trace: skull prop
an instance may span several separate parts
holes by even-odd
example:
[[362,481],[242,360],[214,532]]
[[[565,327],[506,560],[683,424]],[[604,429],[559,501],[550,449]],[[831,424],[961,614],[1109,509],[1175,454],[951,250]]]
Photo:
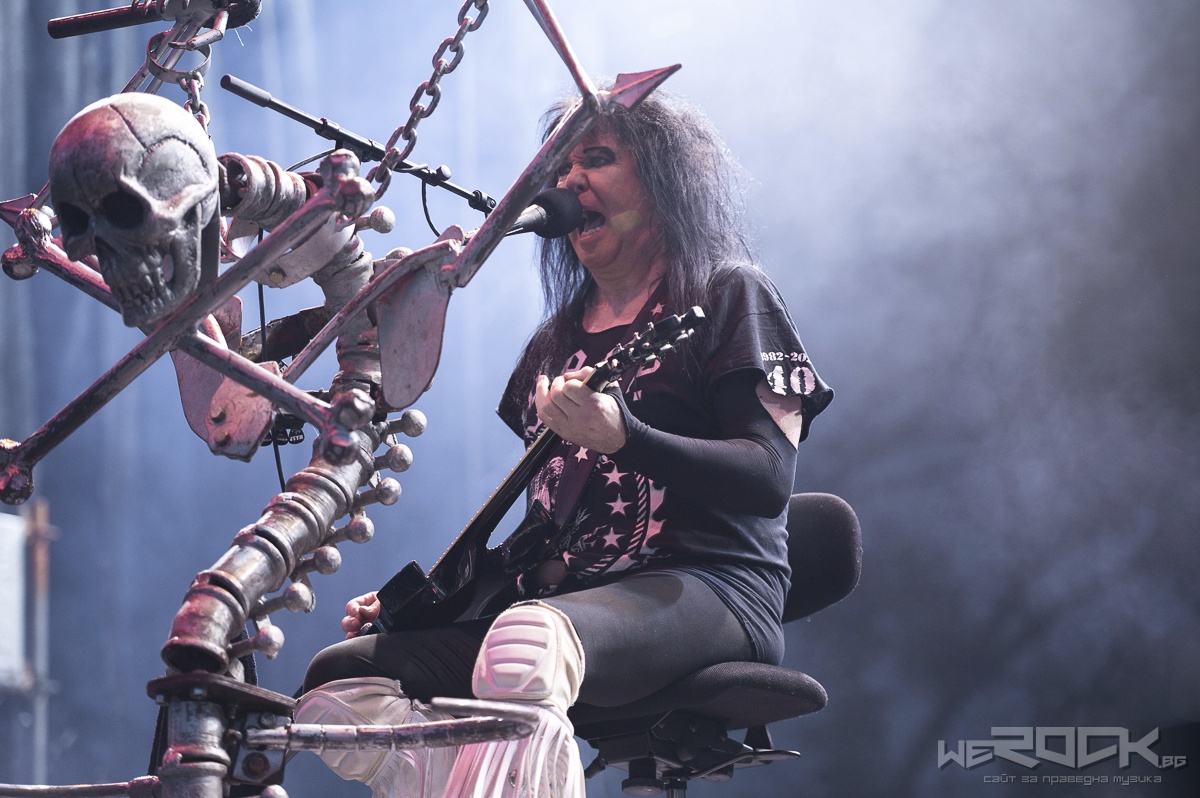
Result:
[[52,201],[58,217],[65,251],[74,261],[95,253],[103,277],[128,326],[145,327],[179,308],[201,285],[216,277],[219,236],[218,166],[214,147],[197,121],[180,106],[154,95],[126,92],[100,101],[82,110],[66,124],[51,147],[49,169]]

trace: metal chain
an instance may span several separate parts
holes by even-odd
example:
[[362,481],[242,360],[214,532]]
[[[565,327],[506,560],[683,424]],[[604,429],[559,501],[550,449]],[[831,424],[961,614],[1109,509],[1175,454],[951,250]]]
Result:
[[[432,58],[433,71],[429,79],[418,86],[410,101],[410,116],[405,124],[394,131],[386,146],[386,152],[380,163],[369,172],[367,179],[380,184],[375,197],[382,197],[390,184],[392,171],[396,168],[396,164],[406,159],[415,146],[417,139],[417,127],[421,119],[429,117],[433,113],[441,99],[440,81],[443,76],[453,72],[460,62],[464,53],[463,40],[466,34],[478,29],[488,13],[488,0],[466,0],[458,14],[459,27],[454,36],[443,40]],[[405,142],[402,149],[395,148],[401,138]],[[479,11],[475,17],[469,16],[472,9]],[[427,96],[430,100],[427,106],[421,101]]]
[[188,99],[184,104],[184,108],[193,114],[207,135],[210,116],[207,104],[201,99],[200,94],[204,86],[203,76],[199,74],[195,74],[180,78],[179,85],[188,95]]

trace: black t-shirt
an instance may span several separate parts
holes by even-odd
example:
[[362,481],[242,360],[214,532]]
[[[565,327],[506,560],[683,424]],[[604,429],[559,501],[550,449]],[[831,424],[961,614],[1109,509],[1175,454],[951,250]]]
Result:
[[[671,489],[620,465],[620,452],[611,457],[599,454],[569,521],[570,545],[563,555],[570,576],[563,589],[577,589],[640,567],[670,567],[689,571],[711,585],[745,625],[761,660],[778,662],[783,655],[780,616],[789,581],[785,517],[765,518],[721,511],[675,495]],[[833,393],[812,368],[779,292],[762,271],[751,267],[724,268],[714,279],[703,333],[621,381],[631,414],[655,429],[689,438],[718,439],[720,429],[711,409],[711,389],[723,377],[750,369],[763,373],[775,394],[802,397],[805,437],[812,419],[831,401]],[[554,512],[557,487],[564,472],[588,461],[588,452],[564,440],[532,483],[527,496]],[[507,424],[530,444],[539,428],[530,386],[514,386],[513,377],[507,387],[498,412]],[[621,327],[594,333],[576,332],[577,349],[562,366],[559,373],[597,362],[634,331]],[[665,307],[653,297],[651,320],[687,309]]]

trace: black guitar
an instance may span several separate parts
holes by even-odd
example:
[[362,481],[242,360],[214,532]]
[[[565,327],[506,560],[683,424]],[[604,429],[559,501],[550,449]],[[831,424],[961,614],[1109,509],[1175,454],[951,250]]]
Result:
[[[544,427],[531,446],[437,562],[427,575],[416,561],[410,562],[377,592],[381,607],[378,620],[363,627],[363,634],[435,627],[500,610],[517,599],[517,576],[561,552],[566,544],[546,510],[537,502],[520,525],[501,545],[491,550],[486,546],[494,529],[561,441],[559,435]],[[595,371],[586,384],[594,390],[602,390],[631,368],[651,362],[690,336],[705,315],[698,306],[687,313],[653,322],[626,344],[618,346],[605,360],[594,365]]]

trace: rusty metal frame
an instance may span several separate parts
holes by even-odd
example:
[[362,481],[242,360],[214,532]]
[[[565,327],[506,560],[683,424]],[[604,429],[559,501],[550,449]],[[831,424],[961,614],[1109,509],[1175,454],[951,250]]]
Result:
[[[279,257],[306,240],[335,216],[350,225],[369,208],[375,193],[357,174],[357,159],[345,152],[330,157],[325,186],[236,263],[161,322],[120,361],[22,443],[0,440],[0,499],[21,504],[33,491],[32,467],[166,352],[177,349],[319,428],[321,441],[308,466],[292,476],[255,522],[240,531],[223,557],[193,580],[161,652],[170,674],[148,683],[147,691],[166,709],[169,749],[156,774],[119,784],[60,787],[0,785],[0,796],[175,798],[222,798],[232,777],[261,784],[275,798],[287,796],[270,778],[283,759],[249,760],[244,750],[452,744],[528,734],[536,723],[529,710],[511,705],[438,699],[433,708],[474,717],[364,735],[363,728],[310,727],[286,723],[292,700],[229,676],[239,655],[256,649],[272,656],[282,644],[282,633],[269,624],[268,612],[307,603],[312,593],[298,589],[269,599],[290,578],[294,586],[308,587],[307,573],[322,569],[313,553],[346,539],[366,541],[371,531],[362,506],[374,500],[383,501],[395,490],[379,480],[374,452],[399,423],[383,421],[363,389],[381,385],[386,409],[407,407],[428,385],[439,362],[445,307],[453,290],[467,285],[560,163],[602,115],[634,106],[680,67],[619,75],[611,90],[597,90],[578,61],[545,0],[526,0],[526,5],[574,79],[581,95],[477,231],[450,228],[438,242],[400,258],[376,262],[375,275],[339,274],[321,287],[342,304],[282,375],[274,374],[215,341],[215,312]],[[41,208],[48,191],[0,204],[0,216],[18,232],[18,244],[4,254],[4,269],[13,278],[26,278],[42,267],[110,307],[116,304],[92,262],[72,262],[50,236],[52,222]],[[296,388],[294,381],[336,340],[341,368],[326,403]],[[164,64],[179,54],[201,27],[190,17],[155,38]],[[375,326],[362,327],[368,308],[374,306],[389,340],[377,339]],[[250,620],[259,625],[258,635],[238,643],[231,642]],[[332,524],[349,513],[353,520],[340,530]],[[144,65],[126,90],[147,77]],[[230,741],[237,739],[239,751],[230,756]]]

